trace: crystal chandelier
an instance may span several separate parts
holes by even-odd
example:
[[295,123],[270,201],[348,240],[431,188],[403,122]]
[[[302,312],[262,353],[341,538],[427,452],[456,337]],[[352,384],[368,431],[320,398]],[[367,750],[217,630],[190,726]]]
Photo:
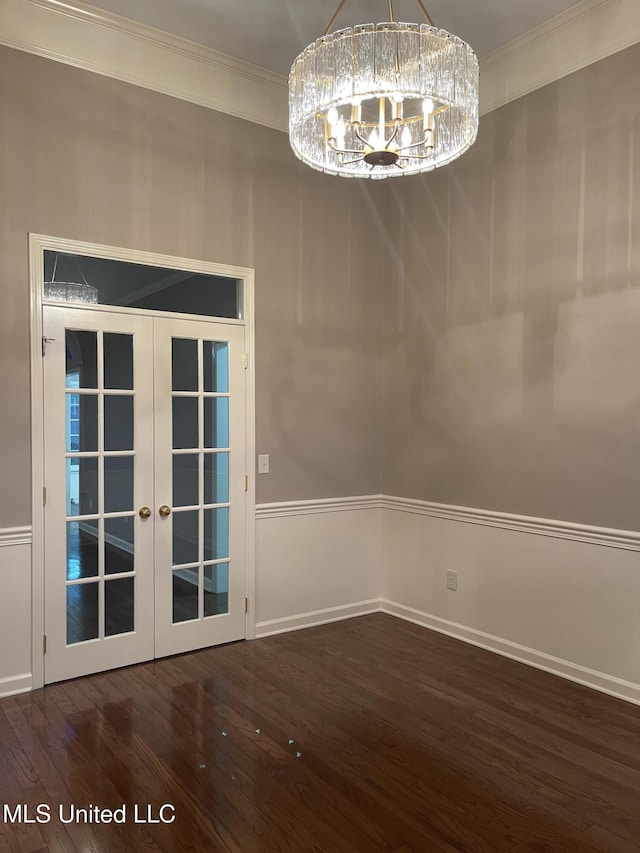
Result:
[[59,302],[68,302],[88,304],[98,304],[98,293],[96,288],[84,283],[68,282],[57,282],[53,281],[44,283],[44,298],[48,300]]
[[55,280],[58,261],[58,256],[56,253],[53,271],[52,280],[44,282],[44,288],[43,295],[45,299],[57,302],[68,302],[86,304],[98,304],[98,289],[90,285],[89,286],[76,257],[75,262],[76,266],[83,280],[83,283],[75,282],[64,282]]
[[312,167],[330,174],[377,179],[425,172],[446,164],[463,154],[475,142],[478,126],[478,63],[474,51],[462,39],[435,27],[421,0],[417,2],[426,20],[425,24],[399,23],[394,21],[392,0],[388,0],[390,22],[360,25],[330,32],[346,0],[341,0],[325,34],[303,50],[293,63],[289,78],[289,130],[291,146],[297,157]]

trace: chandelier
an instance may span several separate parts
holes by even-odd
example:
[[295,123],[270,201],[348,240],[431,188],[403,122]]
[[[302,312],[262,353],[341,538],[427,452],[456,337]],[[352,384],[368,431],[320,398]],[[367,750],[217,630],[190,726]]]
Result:
[[86,304],[98,304],[98,289],[89,285],[83,273],[77,258],[75,258],[75,264],[83,280],[82,283],[78,282],[59,281],[55,281],[58,262],[58,253],[55,257],[52,280],[44,282],[44,290],[43,295],[45,299],[57,302],[68,302]]
[[478,61],[469,44],[444,30],[436,28],[421,0],[416,0],[427,23],[421,24],[395,22],[392,0],[388,0],[390,22],[360,25],[330,32],[346,0],[341,0],[325,34],[303,50],[293,63],[289,78],[289,132],[292,149],[298,158],[312,167],[330,174],[377,179],[426,172],[448,163],[463,154],[476,140],[478,125]]

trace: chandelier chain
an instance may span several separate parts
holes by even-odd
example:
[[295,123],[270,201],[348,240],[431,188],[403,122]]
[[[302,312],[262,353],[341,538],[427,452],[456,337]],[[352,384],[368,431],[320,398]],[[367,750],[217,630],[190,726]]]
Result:
[[[339,4],[330,21],[323,35],[325,36],[332,32],[334,25],[346,2],[346,0],[340,0]],[[434,26],[433,21],[426,8],[422,0],[416,0],[417,3],[426,21],[429,26]],[[388,0],[389,21],[394,22],[393,0]]]
[[346,0],[341,0],[323,35],[325,36],[329,34],[333,29],[333,27],[340,13],[346,2]]
[[435,26],[433,21],[426,8],[422,0],[416,0],[424,16],[426,21],[429,26]]

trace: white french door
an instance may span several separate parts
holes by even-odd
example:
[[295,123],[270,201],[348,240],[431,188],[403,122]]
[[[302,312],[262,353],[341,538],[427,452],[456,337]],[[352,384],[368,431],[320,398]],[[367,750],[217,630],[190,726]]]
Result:
[[245,637],[245,443],[244,326],[47,305],[43,309],[43,331],[47,342],[44,369],[45,457],[45,682],[51,682]]

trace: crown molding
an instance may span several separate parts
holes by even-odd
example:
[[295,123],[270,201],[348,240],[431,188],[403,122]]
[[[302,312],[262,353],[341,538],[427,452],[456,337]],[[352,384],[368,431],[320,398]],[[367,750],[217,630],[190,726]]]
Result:
[[640,16],[638,12],[638,0],[584,0],[571,8],[482,58],[480,62],[480,113],[485,114],[544,86],[624,49],[640,41]]
[[[175,97],[284,132],[288,129],[287,82],[283,76],[159,30],[98,9],[78,0],[2,0],[0,7],[0,44]],[[637,0],[586,0],[480,59],[480,111],[482,115],[640,41],[640,17],[637,13]]]
[[0,44],[34,54],[171,96],[282,131],[288,128],[287,97],[287,82],[282,76],[153,28],[98,9],[82,2],[58,0],[3,0],[0,4]]

